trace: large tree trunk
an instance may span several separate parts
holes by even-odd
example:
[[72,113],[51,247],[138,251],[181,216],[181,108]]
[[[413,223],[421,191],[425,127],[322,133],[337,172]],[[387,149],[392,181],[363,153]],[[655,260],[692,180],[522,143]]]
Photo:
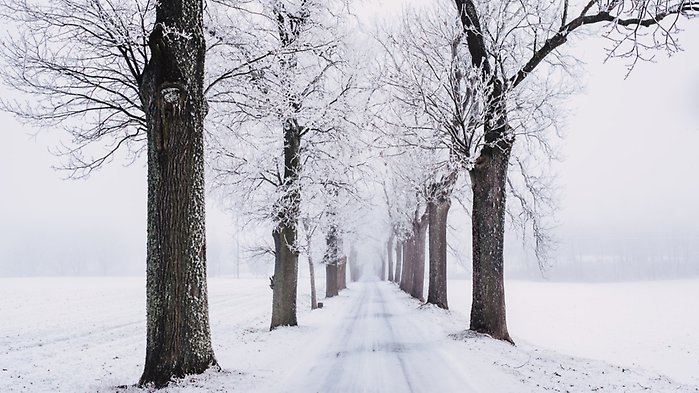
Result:
[[511,147],[510,143],[501,143],[499,147],[484,147],[475,168],[470,171],[473,194],[472,225],[473,247],[473,293],[471,313],[471,330],[488,334],[495,338],[512,342],[507,329],[504,284],[504,237],[506,182],[508,163]]
[[425,253],[426,235],[428,224],[427,211],[421,218],[414,223],[414,233],[413,256],[414,260],[412,266],[412,274],[411,295],[417,299],[424,301],[424,286],[425,264]]
[[300,192],[298,182],[301,165],[300,158],[301,128],[295,119],[288,119],[284,124],[284,163],[285,161],[283,192],[278,205],[280,209],[277,226],[272,233],[275,245],[275,267],[273,279],[273,289],[272,314],[270,330],[280,326],[297,326],[296,308],[298,268],[297,228],[300,204]]
[[429,282],[427,303],[433,304],[444,309],[448,309],[447,294],[447,228],[448,214],[451,203],[451,195],[459,174],[458,169],[454,169],[441,179],[430,186],[431,194],[431,199],[428,203],[427,209],[429,220]]
[[395,236],[392,232],[387,244],[387,256],[388,260],[387,275],[387,279],[390,283],[394,281],[394,275],[393,252],[393,247]]
[[428,204],[429,228],[429,282],[427,303],[432,304],[444,309],[448,309],[447,290],[447,220],[451,202],[450,198],[431,201]]
[[402,254],[403,248],[403,242],[399,240],[395,242],[396,264],[396,269],[394,277],[394,282],[399,283],[401,282],[402,278],[403,252]]
[[489,95],[484,120],[485,128],[484,145],[474,167],[470,172],[473,194],[472,228],[473,244],[473,296],[471,314],[471,330],[488,334],[495,338],[512,342],[506,327],[504,284],[504,242],[505,188],[508,164],[514,138],[508,126],[506,99],[503,81],[499,79],[489,61],[479,17],[473,0],[454,0],[466,35],[472,65],[481,69],[483,79],[492,89]]
[[330,298],[339,294],[338,283],[337,281],[338,277],[338,270],[337,261],[335,261],[326,263],[326,298]]
[[[201,373],[216,363],[210,337],[206,272],[203,121],[206,114],[206,105],[203,94],[205,46],[202,24],[203,4],[201,0],[164,0],[157,5],[155,28],[150,37],[151,60],[145,70],[141,90],[148,126],[148,207],[147,230],[147,321],[145,366],[139,384],[163,387],[174,377]],[[166,34],[163,26],[183,33],[179,34]]]

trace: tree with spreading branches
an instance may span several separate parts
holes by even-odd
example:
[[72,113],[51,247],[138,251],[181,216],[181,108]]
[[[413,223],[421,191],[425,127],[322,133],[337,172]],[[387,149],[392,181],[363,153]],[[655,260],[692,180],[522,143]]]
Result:
[[22,0],[7,0],[2,3],[2,16],[13,21],[13,30],[2,43],[3,81],[21,93],[15,101],[3,100],[2,107],[28,122],[44,128],[62,126],[73,139],[62,152],[68,157],[65,167],[75,177],[86,175],[111,159],[121,147],[129,148],[132,154],[147,151],[148,174],[146,291],[147,301],[146,359],[139,385],[165,386],[174,377],[200,373],[217,364],[210,340],[206,270],[204,179],[204,121],[208,108],[204,95],[206,47],[203,28],[204,5],[202,0],[134,1],[108,0],[37,2]]
[[527,91],[540,96],[540,74],[552,69],[565,68],[567,61],[562,49],[570,38],[587,26],[601,26],[599,33],[609,40],[608,57],[621,57],[629,60],[629,72],[639,60],[647,59],[654,50],[664,50],[671,53],[679,50],[677,39],[681,18],[695,16],[699,11],[699,3],[695,1],[637,0],[588,1],[578,7],[568,0],[556,1],[518,1],[490,2],[470,0],[455,0],[456,14],[460,19],[469,56],[463,60],[478,72],[479,82],[484,87],[483,128],[483,146],[473,158],[473,167],[469,172],[473,197],[472,220],[473,242],[473,293],[471,313],[471,329],[512,343],[506,324],[504,284],[504,259],[503,254],[506,198],[508,183],[508,172],[518,130],[525,133],[528,128],[527,119],[532,119],[517,97],[526,96]]
[[[212,123],[218,130],[211,137],[211,158],[215,187],[227,198],[238,200],[245,198],[245,212],[258,219],[271,223],[274,242],[274,274],[272,278],[273,300],[270,328],[297,325],[296,308],[299,246],[298,235],[304,188],[315,183],[329,184],[334,178],[323,175],[316,176],[311,168],[323,160],[337,160],[334,150],[324,148],[343,139],[351,123],[347,122],[348,98],[354,91],[353,77],[347,60],[348,52],[344,42],[346,12],[340,2],[322,2],[307,0],[258,0],[248,2],[230,11],[231,19],[223,24],[245,26],[264,39],[248,40],[229,40],[222,33],[216,32],[221,38],[218,56],[224,64],[227,58],[257,59],[224,78],[209,91],[213,115]],[[313,214],[303,217],[317,217]]]

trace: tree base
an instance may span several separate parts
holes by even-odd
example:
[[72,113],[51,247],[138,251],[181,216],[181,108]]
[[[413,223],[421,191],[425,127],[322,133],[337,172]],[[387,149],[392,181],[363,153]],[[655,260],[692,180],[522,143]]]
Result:
[[142,388],[153,387],[157,389],[161,389],[167,387],[169,383],[176,379],[180,379],[184,378],[188,375],[196,375],[201,374],[211,369],[218,372],[222,370],[216,360],[212,359],[209,363],[204,366],[192,366],[186,367],[180,366],[176,366],[169,369],[164,367],[160,367],[156,366],[147,368],[139,380],[138,387]]
[[470,331],[483,335],[485,335],[493,339],[494,339],[507,342],[515,347],[516,345],[514,341],[506,331],[504,334],[496,334],[491,332],[486,329],[477,329],[471,328]]

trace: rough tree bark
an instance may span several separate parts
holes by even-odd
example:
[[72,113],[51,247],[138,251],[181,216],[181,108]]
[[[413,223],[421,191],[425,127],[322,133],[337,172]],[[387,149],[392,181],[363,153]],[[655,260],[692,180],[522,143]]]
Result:
[[203,93],[205,43],[202,28],[203,2],[199,0],[163,0],[157,6],[155,27],[149,38],[151,60],[144,72],[141,91],[148,127],[147,307],[146,359],[139,385],[152,385],[163,388],[174,377],[201,373],[216,363],[210,337],[206,272],[203,123],[207,108]]
[[504,283],[504,235],[508,162],[514,141],[514,137],[509,131],[502,87],[499,81],[493,81],[493,88],[486,113],[485,145],[470,174],[473,196],[472,221],[473,251],[473,287],[470,329],[475,331],[488,334],[495,338],[514,343],[507,330]]
[[510,141],[504,141],[493,148],[484,148],[474,169],[470,171],[473,194],[472,227],[473,243],[473,290],[471,316],[471,330],[488,334],[495,338],[512,342],[507,329],[504,284],[504,239],[506,180],[508,163],[512,145]]
[[388,260],[387,275],[387,279],[390,283],[394,281],[394,275],[393,252],[393,248],[395,235],[392,231],[387,244],[387,256]]
[[484,145],[474,167],[470,172],[473,194],[472,226],[473,268],[473,289],[470,328],[475,331],[488,334],[497,339],[513,342],[508,332],[505,313],[504,275],[504,243],[505,187],[507,176],[507,169],[514,138],[509,131],[504,93],[503,82],[494,70],[489,61],[479,17],[473,0],[455,0],[467,40],[472,66],[480,68],[484,80],[490,85],[491,89],[486,105],[484,121],[485,127]]
[[451,204],[451,196],[454,185],[458,178],[458,171],[455,170],[431,186],[431,198],[427,206],[429,221],[429,279],[427,303],[432,304],[444,309],[448,309],[447,292],[447,226],[448,214]]
[[[284,145],[284,171],[282,195],[278,203],[278,210],[277,225],[272,234],[275,245],[275,267],[273,279],[273,302],[270,330],[274,329],[279,326],[297,326],[296,304],[298,277],[298,262],[297,229],[299,217],[300,201],[299,177],[301,169],[300,148],[304,128],[293,115],[283,121]],[[283,3],[275,3],[273,9],[276,20],[281,45],[285,48],[292,46],[300,34],[300,29],[308,17],[307,10],[302,9],[299,15],[292,15],[284,7]],[[294,95],[291,81],[287,81],[288,92],[291,96],[289,106],[292,113],[297,113],[302,107],[300,98]],[[279,58],[282,66],[290,69],[297,67],[297,60],[293,53]]]
[[297,187],[301,168],[300,151],[302,128],[295,119],[288,119],[284,124],[284,192],[279,203],[279,212],[278,223],[272,234],[275,245],[275,266],[273,280],[273,302],[270,330],[280,326],[297,326],[296,306],[298,270],[297,228],[300,205],[300,191]]
[[436,200],[428,202],[429,230],[429,279],[427,303],[432,304],[444,309],[448,309],[447,292],[447,249],[446,244],[448,212],[451,204],[450,198],[445,200]]

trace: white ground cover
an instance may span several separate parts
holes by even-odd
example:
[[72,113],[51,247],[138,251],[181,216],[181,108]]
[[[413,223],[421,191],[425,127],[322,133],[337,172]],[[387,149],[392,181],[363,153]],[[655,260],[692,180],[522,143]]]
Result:
[[[215,351],[223,370],[189,377],[171,384],[170,392],[527,392],[557,391],[562,392],[699,392],[697,296],[698,280],[626,284],[559,284],[508,282],[509,329],[518,343],[517,347],[467,333],[468,282],[450,281],[452,312],[422,306],[389,283],[355,283],[338,297],[326,301],[323,310],[308,311],[307,282],[300,282],[299,313],[300,327],[279,329],[268,333],[271,297],[267,279],[210,279],[211,326]],[[141,392],[133,386],[142,372],[145,344],[145,300],[143,278],[29,278],[0,280],[0,392]]]
[[[560,283],[521,281],[515,280],[506,282],[506,300],[508,312],[508,327],[519,347],[538,347],[553,350],[560,353],[600,360],[627,367],[640,367],[666,375],[680,382],[699,386],[699,279],[681,280],[611,283]],[[471,301],[471,281],[452,280],[448,283],[450,308],[467,315]]]

